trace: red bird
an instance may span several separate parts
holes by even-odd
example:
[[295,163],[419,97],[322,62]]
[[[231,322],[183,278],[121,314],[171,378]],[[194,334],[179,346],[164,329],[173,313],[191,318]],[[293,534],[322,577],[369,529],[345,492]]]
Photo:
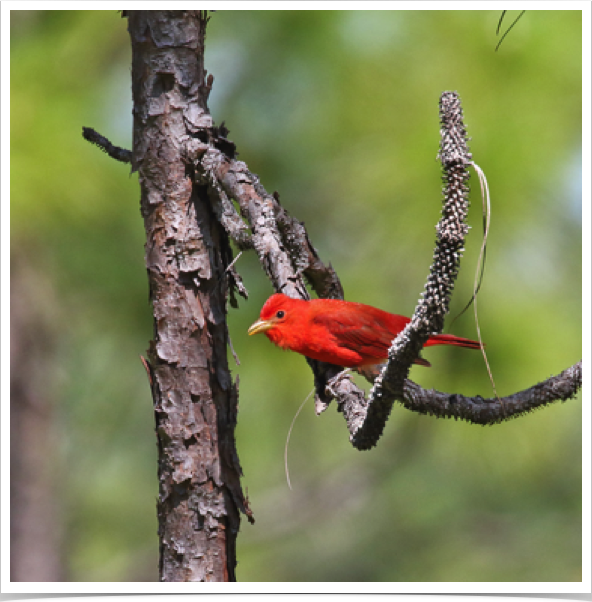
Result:
[[[277,346],[297,352],[309,358],[349,368],[362,368],[361,372],[374,371],[370,367],[383,363],[388,359],[388,350],[393,340],[411,320],[406,317],[386,312],[364,304],[331,299],[316,299],[308,301],[290,298],[283,294],[274,294],[266,302],[261,310],[260,317],[248,330],[249,336],[262,332]],[[476,349],[482,346],[476,341],[440,333],[429,338],[424,346],[441,345],[452,345]],[[431,364],[420,357],[415,363],[427,366]]]

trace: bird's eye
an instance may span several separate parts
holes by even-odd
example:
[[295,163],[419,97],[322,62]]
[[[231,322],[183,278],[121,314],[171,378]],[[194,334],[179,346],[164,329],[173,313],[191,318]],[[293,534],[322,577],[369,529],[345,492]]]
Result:
[[284,317],[285,313],[283,310],[281,310],[276,313],[276,317],[280,319]]

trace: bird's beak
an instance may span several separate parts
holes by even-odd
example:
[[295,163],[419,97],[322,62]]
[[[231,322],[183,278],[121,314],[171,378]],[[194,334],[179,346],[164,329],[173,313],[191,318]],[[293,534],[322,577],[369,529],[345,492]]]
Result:
[[249,327],[248,331],[248,335],[252,335],[267,331],[273,327],[274,323],[270,320],[258,320]]

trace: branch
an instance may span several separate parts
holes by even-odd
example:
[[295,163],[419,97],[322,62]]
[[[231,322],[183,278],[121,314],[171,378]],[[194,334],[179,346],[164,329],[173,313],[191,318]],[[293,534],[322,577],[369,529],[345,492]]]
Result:
[[[466,397],[459,394],[453,394],[425,389],[407,378],[404,383],[403,399],[396,399],[406,408],[412,411],[440,418],[451,418],[463,420],[474,424],[491,425],[515,418],[557,401],[564,401],[575,397],[581,387],[582,381],[582,365],[581,361],[559,374],[520,392],[501,398]],[[353,446],[361,450],[369,449],[377,443],[376,432],[363,428],[368,410],[369,401],[352,389],[349,375],[340,373],[327,384],[328,393],[336,399],[339,411],[345,415]]]
[[[309,298],[303,277],[309,282],[320,298],[343,298],[343,290],[338,277],[331,265],[325,266],[312,245],[303,224],[294,218],[281,206],[277,193],[270,195],[259,182],[258,176],[249,171],[245,163],[227,155],[221,147],[219,131],[215,128],[206,128],[207,143],[195,138],[187,139],[186,156],[195,168],[198,181],[208,187],[208,192],[216,213],[230,236],[240,249],[254,248],[262,266],[276,291],[292,296],[305,299]],[[236,199],[238,210],[230,199]]]
[[[352,443],[357,447],[363,443],[364,448],[372,441],[376,442],[381,435],[395,400],[404,400],[404,388],[410,368],[430,336],[441,332],[448,309],[449,302],[460,264],[460,258],[464,249],[464,238],[468,230],[466,219],[469,207],[467,183],[469,176],[467,167],[471,160],[466,137],[460,100],[454,92],[444,92],[440,100],[441,141],[439,156],[443,165],[444,199],[441,219],[437,227],[437,237],[432,266],[421,298],[410,322],[394,341],[389,351],[389,361],[376,379],[368,400],[366,418],[358,429],[352,433]],[[352,412],[357,415],[359,410],[353,407]]]
[[440,105],[442,132],[440,155],[444,170],[444,205],[441,219],[437,227],[437,244],[428,280],[411,322],[394,341],[389,352],[389,362],[375,381],[368,400],[352,391],[350,377],[337,375],[327,386],[327,394],[337,399],[339,411],[344,413],[353,445],[360,450],[373,448],[381,435],[395,400],[399,401],[410,410],[439,417],[455,417],[477,424],[495,424],[556,401],[573,397],[581,387],[581,362],[566,370],[559,375],[526,390],[504,398],[465,397],[459,394],[450,394],[426,390],[407,379],[408,371],[429,336],[441,332],[459,266],[468,227],[465,222],[468,209],[467,166],[471,159],[467,144],[460,103],[456,94],[447,92],[442,95]]
[[[429,337],[441,331],[458,270],[468,227],[465,222],[468,209],[467,165],[471,162],[459,99],[455,93],[446,92],[441,96],[440,109],[442,135],[439,155],[444,169],[444,202],[441,219],[437,227],[437,244],[426,285],[411,322],[395,340],[389,352],[389,362],[376,380],[368,400],[341,367],[308,360],[314,373],[317,415],[325,410],[332,399],[337,399],[338,408],[345,416],[352,444],[361,450],[373,448],[381,435],[395,399],[410,410],[439,417],[456,417],[477,424],[494,424],[556,401],[572,398],[581,386],[581,363],[536,386],[505,398],[485,399],[425,390],[407,378],[411,366]],[[270,196],[261,185],[257,176],[249,171],[245,163],[235,160],[233,144],[231,156],[226,155],[215,127],[207,128],[207,142],[191,137],[186,146],[187,158],[194,166],[198,180],[207,186],[211,201],[229,235],[240,248],[254,248],[265,272],[276,290],[295,297],[308,298],[304,280],[308,281],[320,298],[344,298],[341,284],[332,266],[323,264],[311,243],[304,225],[293,217],[280,205],[277,193]]]
[[[403,404],[406,408],[419,413],[464,420],[475,424],[492,425],[523,415],[535,409],[557,401],[564,401],[575,397],[581,387],[582,381],[582,362],[580,361],[559,374],[529,388],[503,398],[465,397],[459,394],[449,394],[431,390],[426,390],[411,381],[406,381]],[[437,408],[438,412],[433,411]]]
[[131,163],[132,159],[132,153],[128,150],[114,145],[105,137],[100,134],[95,130],[87,127],[83,127],[83,137],[88,141],[96,145],[104,152],[114,159],[121,162],[127,163]]

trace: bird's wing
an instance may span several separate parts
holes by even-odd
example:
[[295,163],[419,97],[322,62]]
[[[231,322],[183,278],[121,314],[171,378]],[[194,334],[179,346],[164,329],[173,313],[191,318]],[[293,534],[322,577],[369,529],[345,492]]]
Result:
[[408,318],[387,313],[369,306],[360,306],[353,309],[350,304],[341,306],[332,307],[330,311],[319,312],[312,318],[314,323],[329,331],[339,346],[355,351],[367,359],[376,358],[385,360],[388,356],[388,349],[393,339],[405,326],[409,322]]

